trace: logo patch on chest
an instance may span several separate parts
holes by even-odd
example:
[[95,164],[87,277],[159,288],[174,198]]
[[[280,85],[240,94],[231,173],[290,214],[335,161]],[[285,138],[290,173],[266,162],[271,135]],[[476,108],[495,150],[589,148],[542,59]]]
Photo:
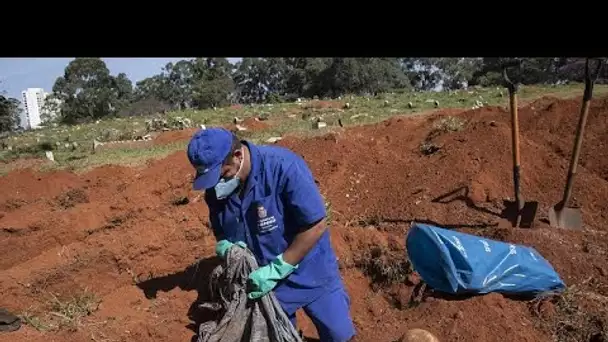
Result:
[[265,208],[261,205],[260,204],[257,208],[258,215],[258,219],[261,219],[266,218],[267,214],[267,212]]
[[277,222],[275,216],[268,216],[267,210],[261,205],[257,205],[258,221],[258,229],[259,233],[266,233],[272,231],[278,227]]

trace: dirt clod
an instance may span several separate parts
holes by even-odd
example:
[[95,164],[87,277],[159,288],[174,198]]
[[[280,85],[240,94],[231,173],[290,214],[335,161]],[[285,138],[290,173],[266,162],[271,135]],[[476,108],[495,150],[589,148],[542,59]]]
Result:
[[398,341],[405,342],[439,342],[438,338],[428,331],[421,329],[411,329]]
[[65,209],[71,208],[77,204],[88,203],[89,199],[86,193],[82,189],[76,188],[69,191],[62,195],[57,197],[57,201],[60,206]]

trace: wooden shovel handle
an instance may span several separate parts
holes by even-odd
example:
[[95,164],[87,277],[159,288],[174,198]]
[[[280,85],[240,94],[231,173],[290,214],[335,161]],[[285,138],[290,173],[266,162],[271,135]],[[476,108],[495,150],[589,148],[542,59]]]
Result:
[[511,62],[507,63],[502,66],[504,79],[509,92],[512,132],[512,146],[513,168],[513,176],[515,201],[518,207],[518,213],[523,207],[523,200],[520,193],[520,158],[519,147],[520,143],[519,138],[518,109],[517,97],[516,95],[518,88],[518,84],[511,81],[507,73],[507,69],[513,67],[522,67],[522,60],[516,60]]
[[592,97],[594,83],[597,79],[604,63],[604,59],[598,59],[594,75],[590,74],[589,69],[589,58],[587,58],[585,64],[585,87],[579,120],[576,131],[574,148],[572,155],[565,189],[562,201],[559,206],[563,208],[569,202],[572,192],[573,182],[577,171],[577,167],[581,149],[583,137],[588,115],[590,104]]

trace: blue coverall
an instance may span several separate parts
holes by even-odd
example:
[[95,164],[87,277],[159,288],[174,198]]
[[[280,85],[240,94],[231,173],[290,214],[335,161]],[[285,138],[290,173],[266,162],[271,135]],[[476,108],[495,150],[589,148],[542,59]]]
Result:
[[[302,158],[286,148],[275,146],[259,146],[247,141],[242,141],[249,148],[251,167],[242,201],[236,193],[222,201],[217,200],[213,189],[208,189],[205,194],[205,200],[210,210],[210,223],[217,241],[225,239],[231,242],[243,241],[255,255],[260,266],[266,265],[285,250],[292,242],[299,230],[318,221],[326,216],[325,204],[309,168]],[[349,311],[350,301],[340,277],[337,259],[330,242],[329,233],[327,229],[311,251],[303,258],[298,267],[290,276],[275,287],[274,293],[295,327],[295,312],[302,307],[316,327],[321,341],[347,341],[356,334]]]

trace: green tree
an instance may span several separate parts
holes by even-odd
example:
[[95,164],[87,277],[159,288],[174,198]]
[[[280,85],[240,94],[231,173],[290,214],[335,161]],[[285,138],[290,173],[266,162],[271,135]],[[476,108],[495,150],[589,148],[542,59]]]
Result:
[[53,96],[60,102],[61,120],[66,123],[74,123],[96,119],[116,114],[122,108],[128,104],[132,93],[132,86],[125,74],[121,74],[116,77],[111,76],[108,68],[103,60],[99,58],[76,58],[68,64],[62,77],[58,78],[53,87]]
[[317,81],[318,95],[323,96],[331,96],[335,97],[346,93],[361,94],[374,94],[388,91],[392,89],[401,88],[408,86],[408,79],[401,68],[399,59],[394,58],[333,58],[332,64],[319,75],[319,81]]
[[170,103],[170,93],[168,89],[168,83],[163,74],[159,74],[147,78],[137,82],[134,91],[134,101],[138,101],[146,99],[155,99],[169,103]]
[[435,65],[439,68],[442,75],[442,85],[445,90],[460,89],[467,87],[473,78],[473,74],[481,68],[483,62],[482,58],[439,58]]
[[47,124],[55,122],[57,119],[61,119],[61,102],[53,92],[46,97],[42,108],[41,109],[40,113],[42,123],[46,125]]
[[112,103],[116,103],[119,108],[123,108],[127,106],[132,102],[134,98],[133,91],[133,85],[125,73],[120,73],[115,77],[111,77]]
[[14,98],[6,97],[4,95],[0,95],[0,132],[8,132],[12,131],[17,128],[19,122],[20,106],[20,101]]
[[287,66],[285,62],[282,58],[243,58],[243,60],[237,64],[236,70],[234,74],[234,81],[238,91],[239,101],[247,103],[259,103],[266,102],[271,98],[275,99],[280,98],[286,93],[286,86]]
[[324,87],[321,75],[333,62],[333,58],[307,58],[297,57],[295,58],[284,58],[286,66],[286,92],[292,97],[306,97],[310,98],[316,95],[320,95],[322,92]]
[[230,103],[230,97],[231,93],[234,88],[234,84],[231,78],[226,77],[224,78],[219,78],[199,83],[195,89],[195,103],[198,108],[202,109],[220,106],[224,106]]
[[230,103],[232,95],[235,89],[235,85],[232,78],[233,66],[226,58],[196,58],[192,63],[193,74],[191,81],[193,88],[192,95],[193,105],[201,109],[226,105]]
[[175,63],[168,63],[163,69],[161,79],[164,84],[161,88],[166,99],[176,109],[180,110],[192,107],[194,74],[194,68],[191,60],[182,60]]
[[[564,81],[566,80],[580,82],[584,82],[585,64],[585,58],[569,58],[559,57],[554,64],[556,81]],[[602,57],[604,61],[604,65],[601,70],[596,83],[606,83],[608,80],[608,67],[606,64],[606,57]],[[591,72],[594,72],[597,60],[593,60],[590,64]]]
[[[559,57],[545,57],[543,58],[517,58],[523,62],[520,68],[513,68],[509,70],[508,75],[514,81],[524,84],[554,83],[560,80],[577,80],[582,77],[580,65],[580,59],[576,59]],[[482,66],[479,71],[474,74],[472,84],[478,84],[483,86],[498,85],[503,85],[504,81],[502,75],[502,66],[506,63],[514,61],[514,58],[483,58]]]
[[410,57],[401,59],[402,67],[411,82],[411,84],[415,89],[425,91],[440,88],[444,90],[459,89],[467,87],[472,82],[483,66],[483,59],[479,58],[465,58],[461,57],[451,58],[413,58]]
[[133,97],[136,102],[143,101],[142,106],[148,108],[152,105],[165,107],[168,103],[173,109],[180,110],[193,107],[204,108],[229,104],[234,88],[234,84],[232,80],[232,64],[225,58],[196,58],[191,60],[183,60],[165,65],[160,74],[147,78],[137,83]]
[[140,81],[137,83],[132,96],[133,99],[130,105],[121,110],[119,114],[121,116],[133,116],[148,115],[166,111],[175,108],[171,101],[171,94],[168,81],[163,74],[158,74]]

